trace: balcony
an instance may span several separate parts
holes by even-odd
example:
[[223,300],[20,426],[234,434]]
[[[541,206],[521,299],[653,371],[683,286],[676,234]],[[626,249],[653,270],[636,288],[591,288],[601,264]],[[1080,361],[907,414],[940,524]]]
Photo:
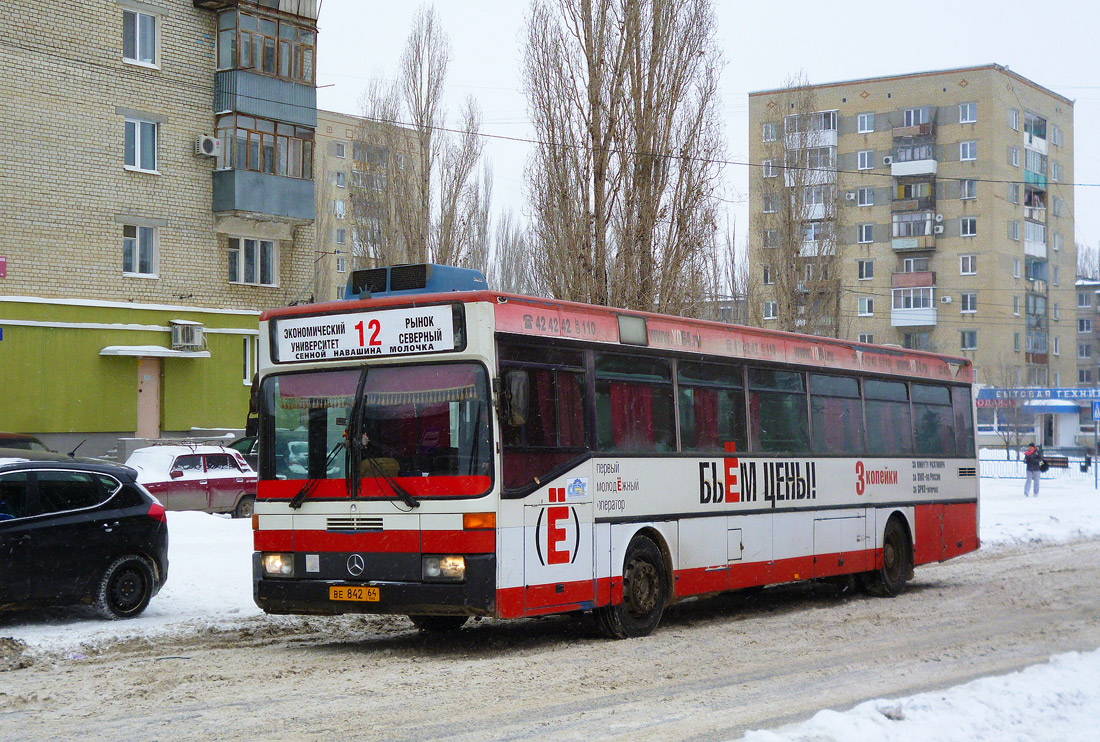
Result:
[[891,246],[894,251],[927,250],[931,250],[935,249],[935,239],[934,235],[924,235],[912,237],[894,237],[891,241]]
[[[930,284],[893,288],[892,293],[891,326],[898,327],[931,326],[937,325],[937,315],[935,291],[935,286]],[[915,275],[932,276],[931,272],[923,272],[908,275]]]
[[785,135],[785,146],[787,150],[823,147],[837,147],[837,130],[822,129],[797,132],[790,132]]
[[1025,169],[1024,174],[1024,180],[1025,184],[1034,186],[1044,191],[1048,188],[1046,175],[1041,174]]
[[1047,219],[1046,217],[1047,211],[1046,207],[1031,207],[1025,206],[1024,209],[1025,219],[1046,224]]
[[1027,292],[1033,294],[1043,296],[1047,296],[1047,282],[1043,280],[1029,278],[1027,279],[1026,288]]
[[213,173],[213,209],[215,213],[236,212],[243,216],[271,220],[300,224],[307,224],[315,219],[314,184],[312,180],[304,180],[244,170],[220,170]]
[[1024,249],[1025,255],[1043,259],[1047,259],[1047,245],[1042,242],[1034,241],[1025,239],[1024,244]]
[[[1041,153],[1042,154],[1047,154],[1047,140],[1043,137],[1034,135],[1031,131],[1027,130],[1026,124],[1023,134],[1023,138],[1025,147]],[[1045,125],[1042,132],[1045,134]]]
[[925,197],[904,199],[896,199],[891,202],[891,212],[924,211],[933,210],[937,200],[932,196]]
[[[277,6],[279,11],[302,17],[317,19],[319,0],[279,0]],[[197,8],[215,11],[231,8],[238,6],[240,0],[193,0],[193,6]]]
[[919,272],[896,272],[892,274],[892,288],[899,288],[930,287],[935,285],[936,280],[936,276],[935,272],[929,271],[921,271]]
[[240,113],[316,129],[316,90],[313,86],[281,79],[244,70],[228,70],[215,73],[214,112],[234,111]]
[[894,138],[905,138],[923,136],[934,136],[936,131],[934,122],[928,122],[926,123],[908,126],[896,127],[892,128],[892,134]]
[[891,326],[896,327],[937,326],[937,309],[933,306],[921,308],[911,308],[907,309],[895,308],[891,309]]
[[938,166],[936,159],[921,159],[901,162],[894,160],[891,165],[891,175],[894,177],[917,176],[922,175],[936,175]]

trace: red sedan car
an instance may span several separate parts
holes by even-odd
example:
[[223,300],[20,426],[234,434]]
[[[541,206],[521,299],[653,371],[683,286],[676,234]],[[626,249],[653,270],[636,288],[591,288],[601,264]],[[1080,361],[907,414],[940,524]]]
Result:
[[239,452],[225,447],[213,445],[160,445],[135,449],[125,464],[138,471],[138,482],[161,501],[167,510],[193,510],[211,513],[230,513],[237,517],[251,517],[254,507],[258,477]]

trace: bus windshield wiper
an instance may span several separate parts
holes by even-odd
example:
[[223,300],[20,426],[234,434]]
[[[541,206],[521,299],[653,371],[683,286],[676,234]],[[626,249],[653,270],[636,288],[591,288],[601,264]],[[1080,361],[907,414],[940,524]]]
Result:
[[[289,507],[293,509],[300,509],[305,499],[311,496],[317,487],[322,478],[320,477],[311,477],[305,483],[294,497],[289,503]],[[337,452],[344,445],[344,441],[337,441],[327,456],[321,471],[326,472],[334,459]]]
[[418,508],[421,504],[392,477],[386,474],[375,457],[366,454],[362,454],[362,459],[366,461],[374,473],[375,477],[382,479],[402,502],[411,508]]
[[396,497],[412,509],[421,506],[415,498],[391,477],[385,473],[376,458],[365,453],[366,444],[363,429],[365,383],[371,368],[365,367],[359,380],[353,405],[351,418],[347,433],[348,445],[345,460],[345,476],[346,488],[349,498],[358,499],[361,483],[360,461],[365,461],[371,469],[375,477],[384,480]]

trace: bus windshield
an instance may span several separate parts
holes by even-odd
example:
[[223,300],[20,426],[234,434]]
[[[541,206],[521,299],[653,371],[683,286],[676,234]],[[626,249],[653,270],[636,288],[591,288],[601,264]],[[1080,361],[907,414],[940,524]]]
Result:
[[363,384],[360,440],[363,459],[360,475],[367,478],[383,475],[387,477],[489,476],[491,471],[488,384],[484,367],[471,363],[440,363],[296,373],[269,377],[265,381],[265,404],[270,423],[266,432],[274,451],[274,476],[265,478],[288,479],[344,479],[345,456],[331,453],[343,443],[352,417],[361,374],[367,373]]

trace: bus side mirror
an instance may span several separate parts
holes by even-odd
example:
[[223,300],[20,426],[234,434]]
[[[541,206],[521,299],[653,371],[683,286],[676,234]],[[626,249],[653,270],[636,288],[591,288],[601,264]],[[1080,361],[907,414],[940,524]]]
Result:
[[529,380],[526,372],[519,370],[509,370],[504,377],[504,386],[501,411],[504,424],[515,427],[525,425],[529,398],[528,394]]

